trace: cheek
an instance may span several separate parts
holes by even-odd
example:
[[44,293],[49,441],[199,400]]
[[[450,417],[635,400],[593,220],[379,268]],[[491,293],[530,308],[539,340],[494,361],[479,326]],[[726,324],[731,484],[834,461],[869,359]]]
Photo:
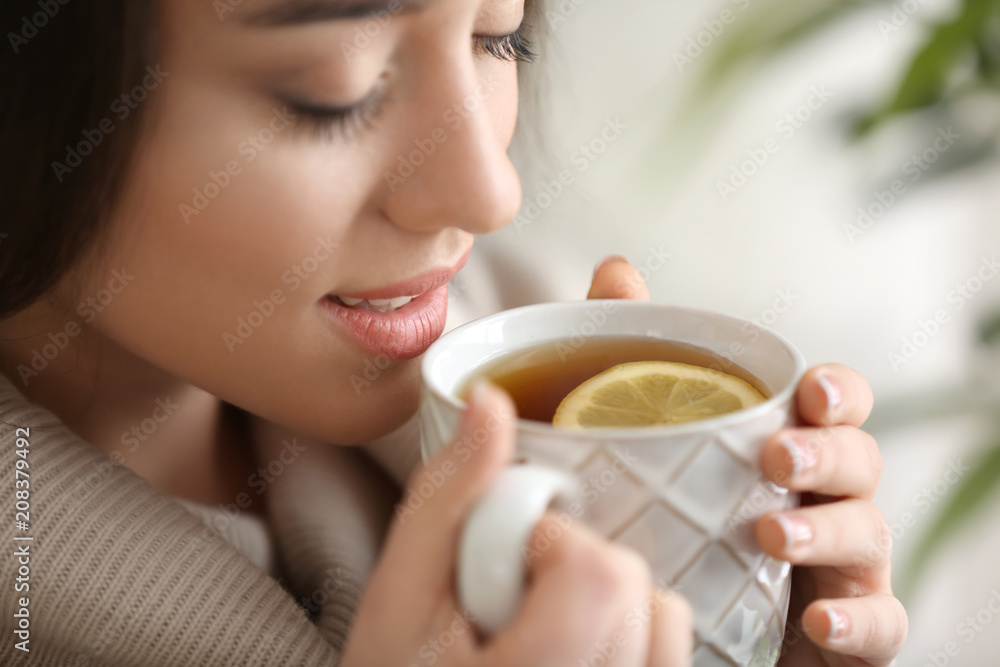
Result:
[[345,271],[350,255],[342,245],[371,192],[372,172],[359,148],[326,145],[304,133],[284,106],[253,103],[234,91],[194,77],[178,78],[163,88],[156,126],[145,141],[118,221],[123,237],[112,249],[116,264],[126,260],[151,278],[137,282],[145,300],[157,303],[163,319],[187,314],[191,324],[220,334],[256,300],[283,289],[288,303],[305,304],[324,294]]
[[[172,122],[168,119],[198,117],[183,102],[191,97],[180,94],[164,99],[163,122],[148,138],[117,223],[122,232],[121,242],[114,245],[111,252],[115,264],[126,263],[137,276],[136,286],[126,301],[147,315],[146,319],[177,334],[198,332],[200,337],[217,339],[253,302],[281,289],[288,291],[284,275],[311,255],[319,237],[335,244],[346,221],[315,213],[324,209],[300,160],[294,160],[294,144],[285,140],[293,130],[279,112],[256,122],[243,122],[229,114],[220,114],[215,126],[203,119],[196,128]],[[335,269],[336,258],[327,253],[324,271],[327,276]]]
[[[90,325],[108,338],[153,365],[263,417],[294,426],[323,439],[365,440],[373,422],[381,427],[404,419],[416,407],[416,364],[401,364],[371,377],[363,357],[334,334],[319,312],[318,302],[347,272],[344,240],[370,189],[362,156],[321,149],[300,134],[278,110],[253,115],[189,83],[162,91],[160,122],[144,142],[115,223],[117,232],[100,251],[107,269],[124,269],[135,278]],[[389,397],[396,404],[383,423],[371,416]],[[97,288],[108,278],[97,270],[92,277]]]

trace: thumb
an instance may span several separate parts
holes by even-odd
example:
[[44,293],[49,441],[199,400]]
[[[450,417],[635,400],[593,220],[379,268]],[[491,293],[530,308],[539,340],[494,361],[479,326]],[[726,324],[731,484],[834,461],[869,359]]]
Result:
[[599,263],[595,271],[590,290],[587,299],[617,299],[650,300],[649,292],[644,280],[637,269],[632,266],[625,257],[613,255],[606,258]]
[[516,410],[509,396],[499,388],[484,381],[477,381],[470,392],[468,404],[453,442],[413,474],[396,509],[396,514],[383,557],[384,566],[405,575],[397,579],[397,593],[403,600],[408,595],[423,596],[451,588],[459,540],[465,519],[478,500],[485,494],[501,471],[512,461],[515,443]]

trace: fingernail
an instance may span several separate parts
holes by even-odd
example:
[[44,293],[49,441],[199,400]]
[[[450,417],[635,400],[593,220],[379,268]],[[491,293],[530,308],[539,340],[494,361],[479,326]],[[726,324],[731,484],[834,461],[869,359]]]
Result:
[[849,630],[849,618],[841,611],[832,607],[827,607],[826,611],[830,624],[830,628],[828,638],[830,640],[842,639],[846,636]]
[[841,404],[843,399],[839,385],[829,375],[820,375],[816,378],[818,383],[825,393],[827,401],[827,412],[832,415]]
[[789,436],[785,436],[780,441],[781,446],[785,449],[792,464],[791,479],[798,479],[804,472],[813,468],[816,464],[816,456],[814,448],[807,443],[803,443]]
[[813,540],[813,532],[811,524],[799,516],[792,514],[777,514],[773,516],[784,533],[786,551],[807,544]]
[[594,272],[594,276],[598,273],[601,268],[608,264],[614,263],[618,263],[622,262],[628,264],[628,260],[624,256],[618,255],[609,255],[599,262],[596,266]]

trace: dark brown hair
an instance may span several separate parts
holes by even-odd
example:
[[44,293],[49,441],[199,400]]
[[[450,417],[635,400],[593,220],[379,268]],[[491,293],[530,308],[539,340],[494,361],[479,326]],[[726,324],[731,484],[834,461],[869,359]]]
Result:
[[121,100],[142,83],[155,54],[154,3],[143,0],[4,0],[0,8],[4,39],[0,61],[0,137],[3,147],[0,160],[0,319],[10,316],[37,300],[59,281],[93,245],[104,229],[122,186],[144,114],[144,104],[130,105]]
[[[0,13],[6,44],[0,46],[0,142],[0,321],[40,299],[96,245],[107,227],[125,180],[144,121],[149,114],[148,104],[121,101],[143,86],[156,59],[155,4],[149,0],[1,0]],[[540,39],[541,1],[526,0],[526,20],[532,40]],[[537,107],[523,96],[522,107]]]

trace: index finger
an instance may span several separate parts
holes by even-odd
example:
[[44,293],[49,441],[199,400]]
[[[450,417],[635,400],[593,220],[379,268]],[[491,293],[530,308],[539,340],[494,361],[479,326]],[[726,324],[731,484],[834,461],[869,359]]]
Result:
[[799,384],[796,396],[798,410],[801,417],[807,424],[818,426],[848,425],[859,427],[866,421],[871,412],[873,404],[873,395],[867,380],[858,372],[844,365],[832,363],[820,365],[807,370]]
[[384,567],[406,573],[395,579],[396,597],[404,600],[408,596],[425,597],[450,588],[459,539],[466,517],[514,455],[516,410],[509,396],[497,386],[477,381],[470,393],[466,410],[453,441],[413,474],[396,509],[395,519],[387,536],[380,563]]
[[629,263],[627,259],[618,255],[613,255],[606,258],[597,266],[587,298],[592,299],[611,299],[650,300],[650,294],[641,273]]

